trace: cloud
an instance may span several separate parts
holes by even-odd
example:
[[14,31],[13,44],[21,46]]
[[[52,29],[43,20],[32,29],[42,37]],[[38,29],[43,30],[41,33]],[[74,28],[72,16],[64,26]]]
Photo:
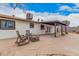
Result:
[[[36,21],[39,19],[41,20],[42,18],[44,21],[48,21],[59,20],[64,20],[65,18],[66,17],[58,14],[60,13],[54,13],[42,12],[36,12],[27,10],[26,13],[30,12],[31,13],[33,14],[33,20]],[[3,5],[0,6],[1,7],[0,12],[1,14],[12,15],[14,14],[16,17],[24,18],[25,19],[26,18],[26,14],[22,12],[24,11],[23,10],[19,8],[16,8],[14,11],[13,8],[9,7],[10,6],[7,7]]]
[[[58,13],[52,13],[42,12],[44,13],[40,12],[33,12],[34,18],[32,19],[37,21],[37,19],[43,19],[43,21],[49,21],[58,20],[62,21],[67,18],[66,17],[66,16],[61,15]],[[32,14],[32,11],[31,12]]]
[[66,20],[67,16],[65,16],[57,14],[56,15],[54,14],[50,15],[49,14],[46,18],[45,16],[45,21],[50,21],[57,20],[61,21]]
[[79,3],[75,3],[75,8],[79,8]]
[[[61,21],[65,20],[69,20],[71,24],[69,25],[71,26],[75,26],[79,25],[79,14],[71,14],[67,16],[60,15],[59,13],[54,13],[42,12],[44,13],[40,12],[36,12],[27,10],[26,13],[28,13],[28,12],[32,13],[34,17],[33,18],[34,21],[37,21],[38,17],[39,19],[43,19],[45,21],[50,21],[57,20]],[[15,14],[16,17],[25,18],[26,18],[26,14],[22,12],[24,11],[23,10],[19,8],[17,8],[14,10],[12,10],[14,9],[8,6],[6,7],[5,5],[1,5],[0,3],[0,13],[2,14],[11,15]],[[65,5],[66,6],[62,6],[61,5],[60,10],[67,10],[71,11],[74,10],[70,7]]]
[[7,3],[0,3],[0,8],[2,6],[8,8],[6,7],[10,7],[11,6]]
[[17,17],[25,18],[26,16],[23,12],[23,10],[19,8],[16,8],[15,10],[12,8],[7,4],[0,4],[0,12],[1,14],[10,15],[10,16],[15,15]]
[[75,8],[78,7],[79,7],[79,3],[78,6],[76,3],[76,6],[72,8],[72,7],[65,5],[62,6],[58,9],[61,11],[62,11],[66,10],[72,12],[79,12],[79,9]]
[[4,3],[6,4],[0,3],[0,13],[6,13],[4,14],[8,13],[9,14],[8,12],[10,12],[10,8],[8,4]]
[[60,10],[67,10],[72,11],[72,8],[66,5],[62,6],[61,5]]
[[[34,12],[34,11],[30,11],[28,10],[26,11],[27,14],[29,12],[33,14],[33,20],[37,21],[37,19],[43,19],[44,21],[47,21],[47,20],[60,20],[61,19],[61,21],[63,16],[60,16],[59,13],[48,13],[48,12]],[[10,7],[6,7],[3,5],[0,6],[1,7],[0,13],[2,13],[2,14],[13,15],[14,14],[16,17],[20,17],[20,18],[26,18],[26,14],[25,13],[23,13],[23,10],[19,8],[16,8],[14,11],[13,8],[10,8]],[[1,7],[2,6],[2,7]]]
[[68,20],[69,20],[71,24],[70,23],[71,28],[73,26],[79,26],[79,14],[71,14],[68,16]]

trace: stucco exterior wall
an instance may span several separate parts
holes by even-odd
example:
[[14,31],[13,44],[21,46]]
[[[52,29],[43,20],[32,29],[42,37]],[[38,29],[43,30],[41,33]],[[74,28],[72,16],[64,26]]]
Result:
[[[1,30],[0,28],[0,39],[4,39],[16,37],[16,33],[15,30]],[[11,20],[11,19],[0,18],[0,19]],[[15,20],[14,19],[14,21],[15,21]]]
[[[26,31],[26,30],[30,30],[30,31],[33,35],[37,35],[44,34],[54,33],[54,26],[46,24],[42,24],[46,27],[45,28],[44,30],[41,30],[41,24],[39,23],[34,23],[34,28],[30,28],[30,22],[20,21],[18,20],[12,20],[14,21],[15,21],[15,30],[0,30],[0,39],[5,39],[10,38],[17,37],[16,30],[18,30],[19,31],[21,35],[25,35]],[[61,26],[59,25],[55,27],[59,29],[58,30],[57,35],[61,33]],[[46,32],[47,27],[50,27],[50,32]],[[7,20],[11,20],[13,19],[4,19]],[[1,19],[1,18],[0,17],[0,19]]]
[[[14,21],[15,21],[15,30],[0,30],[0,39],[5,39],[10,38],[17,37],[16,30],[18,30],[19,31],[21,35],[25,35],[26,31],[25,33],[26,30],[30,30],[30,32],[34,35],[42,34],[46,34],[46,31],[45,33],[46,30],[41,30],[40,25],[42,25],[38,23],[34,23],[34,28],[30,28],[30,23],[28,22],[21,21],[17,20],[12,20]],[[51,28],[51,33],[55,32],[52,30],[54,30],[53,26],[44,24],[46,29],[46,26],[50,26],[52,29]],[[11,20],[13,19],[4,19],[7,20]],[[1,19],[1,18],[0,17],[0,19]]]

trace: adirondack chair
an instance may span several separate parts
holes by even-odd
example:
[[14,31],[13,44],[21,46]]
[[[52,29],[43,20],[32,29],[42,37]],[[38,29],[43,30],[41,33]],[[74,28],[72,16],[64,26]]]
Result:
[[21,46],[29,43],[30,40],[27,38],[25,37],[27,36],[21,35],[20,35],[19,31],[16,31],[17,37],[18,35],[16,42],[15,43],[19,45],[17,46]]
[[30,30],[26,30],[26,37],[28,37],[30,41],[34,42],[39,41],[39,37],[37,36],[33,36],[30,32]]
[[32,36],[32,38],[30,40],[33,42],[40,41],[39,37],[37,36]]
[[32,33],[31,35],[30,30],[26,30],[26,35],[25,33],[26,38],[30,40],[32,37]]

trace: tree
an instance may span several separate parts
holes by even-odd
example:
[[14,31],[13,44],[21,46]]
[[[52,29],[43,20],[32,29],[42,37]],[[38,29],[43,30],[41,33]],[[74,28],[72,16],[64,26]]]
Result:
[[70,21],[66,20],[65,20],[61,22],[63,22],[63,23],[69,26],[70,25]]

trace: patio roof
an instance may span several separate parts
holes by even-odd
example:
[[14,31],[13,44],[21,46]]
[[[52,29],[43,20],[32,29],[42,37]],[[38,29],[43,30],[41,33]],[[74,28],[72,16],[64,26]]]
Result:
[[44,24],[55,25],[53,24],[60,25],[58,24],[62,25],[66,25],[66,24],[62,22],[55,20],[57,21],[48,21],[40,22]]

